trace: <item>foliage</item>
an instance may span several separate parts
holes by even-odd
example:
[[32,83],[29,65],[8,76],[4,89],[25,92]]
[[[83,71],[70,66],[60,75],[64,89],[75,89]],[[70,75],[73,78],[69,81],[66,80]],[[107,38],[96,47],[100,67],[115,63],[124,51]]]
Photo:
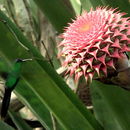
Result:
[[[109,130],[116,130],[114,129],[122,130],[126,130],[130,129],[129,120],[130,108],[129,98],[130,100],[130,93],[123,89],[118,86],[108,85],[102,83],[98,81],[93,81],[90,87],[91,94],[93,106],[93,113],[89,110],[85,106],[74,92],[78,91],[79,86],[84,84],[84,81],[79,83],[77,88],[74,82],[65,76],[61,77],[63,74],[57,74],[56,69],[61,69],[59,59],[57,59],[57,42],[61,40],[57,38],[56,31],[59,35],[63,32],[64,28],[76,15],[80,15],[83,10],[89,11],[91,7],[95,8],[99,6],[103,5],[111,7],[119,7],[119,10],[124,11],[130,15],[129,9],[130,5],[128,1],[115,0],[114,2],[110,0],[79,0],[81,1],[75,0],[55,0],[51,1],[45,0],[20,0],[22,1],[11,0],[0,0],[1,9],[0,14],[0,59],[1,57],[0,66],[0,71],[1,75],[4,72],[9,73],[12,68],[13,63],[17,58],[26,59],[33,59],[30,61],[28,61],[22,64],[22,70],[20,80],[17,85],[14,91],[18,99],[22,102],[20,106],[27,106],[31,111],[35,115],[37,123],[33,125],[27,121],[23,115],[24,113],[20,114],[21,107],[17,109],[11,108],[10,109],[5,122],[1,121],[0,124],[0,129],[13,129],[13,127],[18,129],[30,129],[38,127],[44,128],[48,130],[57,130],[61,129],[72,130],[86,130],[84,129],[93,130],[98,130],[102,129]],[[69,88],[73,83],[73,91]],[[13,121],[13,125],[9,123],[9,119]],[[9,5],[9,1],[12,3]],[[68,84],[67,86],[66,81]]]

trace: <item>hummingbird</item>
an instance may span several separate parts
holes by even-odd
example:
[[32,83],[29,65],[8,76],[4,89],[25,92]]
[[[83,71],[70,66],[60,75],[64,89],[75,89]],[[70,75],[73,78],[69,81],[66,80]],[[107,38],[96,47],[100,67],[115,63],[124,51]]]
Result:
[[1,112],[1,119],[4,120],[6,116],[8,109],[10,101],[12,91],[13,91],[19,80],[20,76],[21,65],[22,61],[21,59],[17,59],[14,64],[11,71],[10,70],[10,74],[9,72],[6,77],[7,77],[5,84],[5,89],[4,96],[2,101]]
[[7,114],[9,106],[11,95],[12,92],[15,88],[19,81],[21,73],[22,63],[29,60],[33,60],[31,59],[17,59],[14,64],[13,63],[12,69],[11,71],[7,73],[6,71],[4,75],[4,71],[3,74],[5,79],[6,76],[5,86],[5,90],[4,95],[2,102],[1,111],[1,119],[4,120]]

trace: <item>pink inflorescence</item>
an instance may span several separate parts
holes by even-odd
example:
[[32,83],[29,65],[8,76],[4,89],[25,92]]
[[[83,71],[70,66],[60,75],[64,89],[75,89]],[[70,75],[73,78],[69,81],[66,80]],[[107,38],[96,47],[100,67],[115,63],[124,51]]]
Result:
[[91,81],[94,75],[97,74],[98,76],[102,75],[106,75],[107,76],[108,71],[107,73],[108,68],[111,68],[116,69],[115,66],[116,61],[120,58],[123,58],[124,54],[124,52],[130,51],[129,45],[130,43],[130,18],[124,18],[125,13],[120,13],[115,10],[117,9],[98,8],[95,10],[91,10],[89,13],[85,12],[80,16],[77,17],[75,21],[74,19],[72,24],[71,22],[67,28],[66,28],[64,33],[62,35],[63,40],[62,41],[59,46],[63,46],[63,48],[59,55],[65,57],[65,61],[63,62],[63,66],[67,67],[68,69],[67,73],[70,73],[70,76],[75,75],[75,80],[78,81],[83,74],[88,82],[88,78]]

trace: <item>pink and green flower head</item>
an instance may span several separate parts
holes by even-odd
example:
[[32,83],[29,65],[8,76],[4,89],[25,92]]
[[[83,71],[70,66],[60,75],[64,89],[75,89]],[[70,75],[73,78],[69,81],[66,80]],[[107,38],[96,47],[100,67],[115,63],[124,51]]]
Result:
[[125,57],[124,52],[130,51],[129,44],[130,46],[130,20],[129,16],[128,18],[122,17],[126,14],[115,11],[117,10],[115,9],[109,8],[111,9],[103,8],[100,7],[95,10],[91,10],[90,12],[85,12],[80,16],[79,16],[71,23],[69,25],[65,30],[65,31],[62,35],[63,40],[60,44],[63,48],[59,55],[65,57],[65,59],[63,63],[63,66],[67,67],[67,73],[71,74],[70,75],[70,76],[74,75],[75,76],[75,80],[78,81],[81,76],[84,75],[85,79],[91,81],[94,76],[94,75],[101,76],[107,76],[108,72],[108,69],[111,68],[116,69],[115,65],[118,59]]

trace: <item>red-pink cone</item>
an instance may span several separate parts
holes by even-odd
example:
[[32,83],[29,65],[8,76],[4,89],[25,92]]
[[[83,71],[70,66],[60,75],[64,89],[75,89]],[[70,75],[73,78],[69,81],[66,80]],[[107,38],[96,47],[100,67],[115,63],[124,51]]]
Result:
[[91,10],[89,13],[85,12],[80,16],[79,16],[66,28],[64,33],[62,35],[63,40],[60,44],[60,46],[64,46],[60,54],[65,56],[65,60],[63,64],[64,66],[68,68],[68,72],[70,72],[70,75],[75,75],[75,79],[77,82],[79,78],[83,75],[84,75],[86,80],[92,80],[92,79],[95,74],[100,75],[106,75],[107,77],[108,71],[107,73],[108,68],[114,68],[115,70],[115,64],[118,60],[119,59],[124,57],[124,52],[130,51],[130,30],[129,32],[130,26],[130,18],[124,18],[125,13],[121,13],[114,11],[117,9],[98,8],[95,10]]

